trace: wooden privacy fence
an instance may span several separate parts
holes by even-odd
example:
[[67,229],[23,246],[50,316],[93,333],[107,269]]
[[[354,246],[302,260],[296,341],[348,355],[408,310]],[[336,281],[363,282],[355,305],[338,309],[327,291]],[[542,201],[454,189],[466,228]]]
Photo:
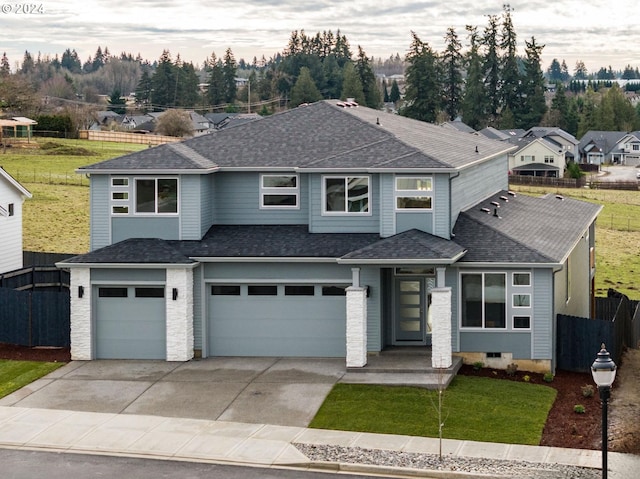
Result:
[[509,184],[536,186],[549,186],[565,188],[580,188],[586,186],[586,177],[582,177],[577,179],[573,178],[558,178],[537,176],[521,175],[509,175]]
[[600,349],[600,345],[604,343],[612,358],[619,365],[625,348],[640,348],[640,325],[639,302],[629,300],[625,295],[619,297],[596,298],[596,319],[585,318],[565,315],[557,315],[557,369],[581,372],[588,372]]
[[32,347],[39,346],[70,347],[70,302],[69,291],[18,291],[0,287],[0,342]]
[[79,130],[79,139],[83,139],[95,141],[105,141],[123,143],[145,144],[151,146],[182,141],[185,138],[148,134],[140,134],[127,132],[109,131]]
[[[70,347],[70,313],[69,272],[58,269],[49,262],[49,266],[32,266],[0,275],[0,342],[32,347],[39,346]],[[28,260],[34,265],[51,260],[55,257],[32,253]],[[62,260],[56,254],[55,261]]]

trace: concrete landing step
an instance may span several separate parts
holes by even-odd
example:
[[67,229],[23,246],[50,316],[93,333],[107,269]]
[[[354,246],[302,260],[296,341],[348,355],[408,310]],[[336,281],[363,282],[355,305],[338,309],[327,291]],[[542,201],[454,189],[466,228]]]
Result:
[[456,374],[450,372],[440,373],[401,373],[395,372],[391,373],[371,372],[347,372],[339,382],[349,384],[362,384],[381,385],[421,387],[429,389],[438,389],[441,387],[447,388]]

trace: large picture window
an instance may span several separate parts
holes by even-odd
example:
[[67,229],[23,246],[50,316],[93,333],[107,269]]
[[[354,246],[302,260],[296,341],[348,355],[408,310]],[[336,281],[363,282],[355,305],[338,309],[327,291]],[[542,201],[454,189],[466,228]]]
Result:
[[324,213],[368,214],[370,211],[370,199],[369,176],[351,176],[347,177],[324,177],[324,194],[325,198]]
[[506,273],[462,273],[461,278],[461,327],[468,328],[506,329]]
[[157,178],[153,179],[135,179],[135,213],[170,214],[178,212],[178,180],[174,178]]
[[261,176],[260,183],[261,195],[261,207],[266,208],[298,208],[299,194],[299,179],[297,175],[270,175],[266,174]]

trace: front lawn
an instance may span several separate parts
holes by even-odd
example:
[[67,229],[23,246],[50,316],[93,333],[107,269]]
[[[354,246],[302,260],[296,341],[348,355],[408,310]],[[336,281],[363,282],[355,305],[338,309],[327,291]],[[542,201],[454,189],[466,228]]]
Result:
[[[452,439],[535,445],[539,445],[546,419],[556,397],[556,390],[546,386],[495,379],[457,376],[444,394],[443,416],[444,420],[443,437]],[[316,428],[433,437],[438,437],[437,392],[420,388],[343,384],[337,384],[326,399],[310,426]]]
[[55,363],[47,362],[25,361],[0,360],[0,398],[6,396],[28,384],[46,375],[64,365],[66,363]]

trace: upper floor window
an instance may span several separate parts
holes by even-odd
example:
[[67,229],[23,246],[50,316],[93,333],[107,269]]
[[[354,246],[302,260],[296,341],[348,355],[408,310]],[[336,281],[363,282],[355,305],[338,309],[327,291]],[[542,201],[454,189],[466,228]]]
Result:
[[545,156],[544,158],[544,162],[547,163],[554,163],[554,156]]
[[535,156],[533,155],[521,155],[521,161],[523,162],[527,161],[528,162],[535,162]]
[[368,176],[347,176],[343,177],[324,177],[323,191],[324,193],[324,213],[365,214],[370,213],[370,188],[369,186],[370,180]]
[[633,144],[632,147],[633,151],[639,151],[640,149],[640,145],[636,144]]
[[263,174],[260,179],[260,192],[261,202],[260,206],[266,208],[297,208],[299,205],[299,179],[297,175],[275,175]]
[[113,177],[111,180],[111,210],[112,214],[129,214],[129,199],[130,197],[129,178]]
[[421,209],[432,209],[432,177],[395,177],[396,204],[396,209],[400,210]]
[[135,213],[142,213],[172,214],[178,212],[178,180],[175,178],[157,178],[151,179],[143,178],[135,179]]

